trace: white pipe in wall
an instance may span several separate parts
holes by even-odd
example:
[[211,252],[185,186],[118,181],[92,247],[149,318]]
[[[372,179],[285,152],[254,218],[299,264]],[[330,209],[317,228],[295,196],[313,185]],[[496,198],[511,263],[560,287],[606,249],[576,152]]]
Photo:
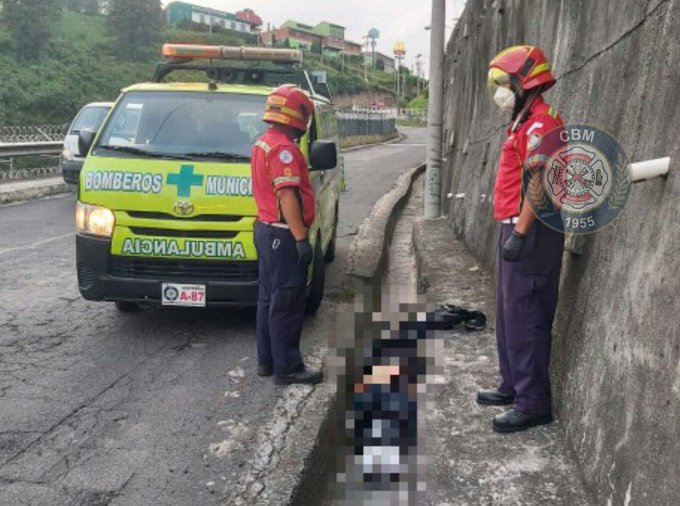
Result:
[[633,163],[630,166],[630,170],[632,182],[637,182],[653,178],[659,176],[664,176],[668,174],[670,165],[670,157],[665,157],[656,159]]

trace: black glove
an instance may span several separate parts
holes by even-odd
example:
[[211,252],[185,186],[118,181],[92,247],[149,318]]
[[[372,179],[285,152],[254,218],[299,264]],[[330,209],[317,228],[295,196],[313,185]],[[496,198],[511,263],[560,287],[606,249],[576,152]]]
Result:
[[296,241],[296,248],[298,256],[298,263],[307,266],[312,262],[313,256],[313,251],[310,243],[308,238],[302,240]]
[[502,251],[502,256],[504,260],[509,261],[517,261],[521,254],[524,244],[525,236],[521,234],[516,231],[513,231],[511,236],[507,240],[504,245]]

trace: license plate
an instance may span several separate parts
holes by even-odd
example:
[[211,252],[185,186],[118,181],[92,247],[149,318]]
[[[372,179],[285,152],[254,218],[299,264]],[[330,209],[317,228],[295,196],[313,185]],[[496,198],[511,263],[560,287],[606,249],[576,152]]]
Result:
[[167,306],[180,306],[203,307],[206,305],[206,290],[205,285],[190,285],[170,283],[162,283],[162,305]]

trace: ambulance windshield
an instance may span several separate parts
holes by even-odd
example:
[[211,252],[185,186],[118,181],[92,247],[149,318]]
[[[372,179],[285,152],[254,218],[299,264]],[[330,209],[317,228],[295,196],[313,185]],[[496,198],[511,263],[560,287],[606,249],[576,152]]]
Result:
[[266,96],[207,92],[140,92],[128,92],[119,102],[105,126],[94,152],[114,157],[137,157],[147,154],[151,156],[185,157],[241,161],[249,159],[251,147],[268,126],[262,120]]

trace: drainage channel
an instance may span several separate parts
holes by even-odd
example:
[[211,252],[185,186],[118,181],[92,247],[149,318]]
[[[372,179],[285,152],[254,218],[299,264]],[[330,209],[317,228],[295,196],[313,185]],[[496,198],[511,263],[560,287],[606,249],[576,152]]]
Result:
[[[346,405],[341,393],[335,399],[319,435],[320,444],[310,459],[309,468],[312,472],[305,479],[298,489],[292,504],[310,506],[329,506],[337,504],[368,504],[375,505],[401,504],[392,497],[385,497],[381,500],[373,494],[358,491],[358,487],[352,484],[351,475],[363,476],[363,472],[352,473],[347,468],[341,469],[343,460],[347,454],[339,429],[346,421],[346,415],[339,408]],[[412,231],[414,220],[422,214],[424,177],[420,176],[413,183],[412,190],[395,226],[391,242],[388,248],[388,255],[382,285],[383,311],[390,311],[389,305],[397,303],[417,303],[417,278],[416,267],[412,244]],[[337,482],[345,480],[345,484]]]

